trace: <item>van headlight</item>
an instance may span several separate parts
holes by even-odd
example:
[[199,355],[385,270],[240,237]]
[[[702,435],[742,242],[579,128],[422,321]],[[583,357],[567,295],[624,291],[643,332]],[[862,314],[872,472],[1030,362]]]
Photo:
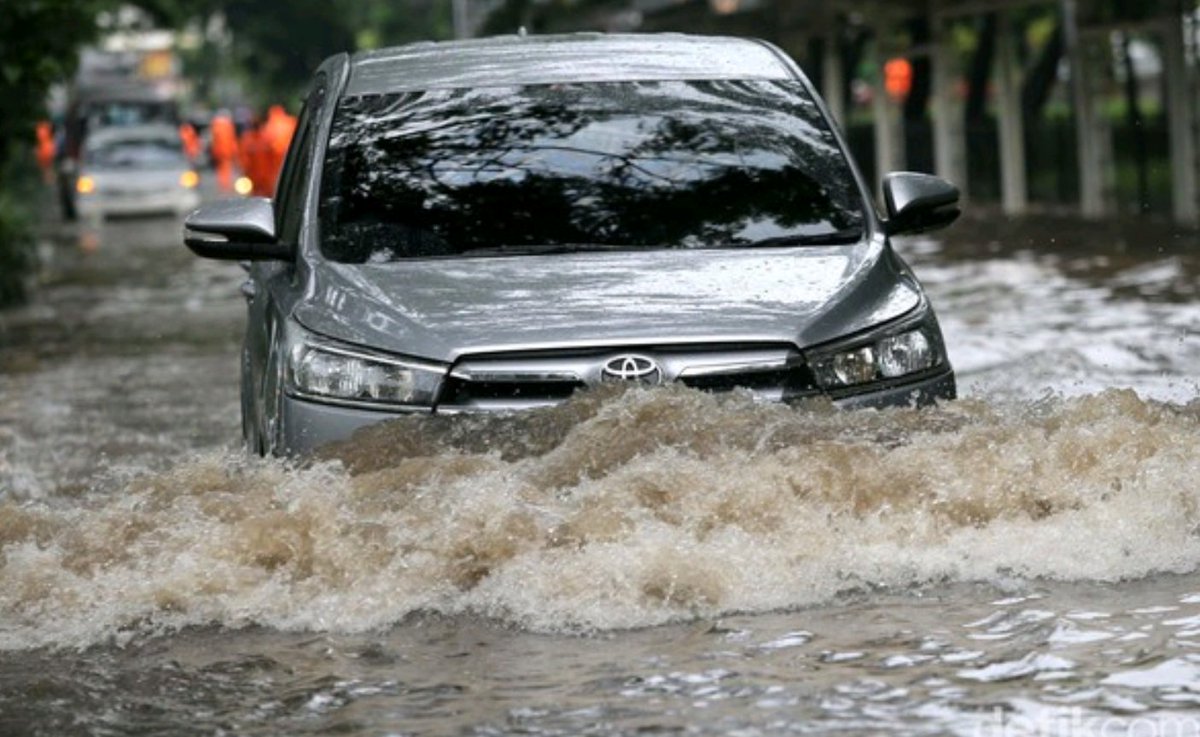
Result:
[[294,393],[309,397],[356,402],[429,407],[433,405],[446,372],[446,367],[414,361],[377,355],[325,343],[303,340],[290,350],[287,368],[288,385]]
[[933,369],[945,363],[946,359],[941,333],[931,312],[926,312],[922,319],[911,321],[849,344],[813,351],[809,359],[815,378],[823,389],[834,390],[856,387],[875,382],[886,382]]

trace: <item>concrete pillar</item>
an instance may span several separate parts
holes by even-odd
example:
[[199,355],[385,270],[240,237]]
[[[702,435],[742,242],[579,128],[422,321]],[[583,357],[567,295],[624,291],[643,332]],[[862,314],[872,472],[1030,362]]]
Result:
[[840,35],[836,26],[830,25],[823,39],[822,49],[822,95],[835,122],[845,130],[846,120],[845,77],[840,41]]
[[872,109],[874,129],[876,185],[877,191],[881,185],[883,176],[890,172],[903,170],[906,165],[906,157],[902,110],[901,105],[892,100],[885,89],[884,66],[886,62],[895,51],[892,27],[889,22],[880,22],[875,27],[875,39],[873,43],[875,70],[872,93]]
[[1015,46],[1016,42],[1008,12],[1001,12],[998,17],[996,72],[996,85],[999,132],[1002,203],[1004,211],[1008,214],[1020,214],[1026,212],[1028,204],[1025,147],[1021,93],[1021,70]]
[[947,33],[946,21],[937,14],[936,9],[939,3],[935,2],[931,4],[931,48],[930,53],[931,75],[931,111],[936,175],[956,184],[964,199],[968,196],[966,153],[966,144],[963,106],[956,93],[956,81],[959,71],[959,66]]
[[1080,211],[1083,216],[1092,218],[1101,217],[1106,213],[1105,192],[1106,175],[1104,161],[1107,157],[1103,149],[1105,142],[1096,114],[1088,61],[1079,32],[1075,0],[1061,0],[1066,52],[1070,67],[1071,93],[1076,132],[1080,187]]
[[1192,74],[1187,63],[1184,44],[1184,23],[1181,15],[1173,13],[1163,22],[1163,59],[1167,90],[1166,106],[1169,135],[1173,217],[1177,223],[1195,226],[1200,218],[1200,204],[1198,200],[1196,143],[1195,139],[1196,119],[1195,101],[1192,95]]

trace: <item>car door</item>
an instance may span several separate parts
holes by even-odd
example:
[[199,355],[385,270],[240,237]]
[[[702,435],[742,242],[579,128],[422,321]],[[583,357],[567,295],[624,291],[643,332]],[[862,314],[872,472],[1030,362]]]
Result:
[[[292,304],[298,296],[297,269],[294,261],[261,261],[253,264],[243,290],[248,300],[248,327],[244,349],[243,390],[244,435],[250,450],[269,454],[275,445],[275,430],[282,396],[284,361],[277,348],[282,342],[280,334]],[[307,184],[313,164],[312,159],[319,113],[325,102],[327,86],[325,75],[318,75],[304,104],[277,183],[274,200],[277,239],[291,247],[294,257],[298,257],[298,244],[305,214]]]

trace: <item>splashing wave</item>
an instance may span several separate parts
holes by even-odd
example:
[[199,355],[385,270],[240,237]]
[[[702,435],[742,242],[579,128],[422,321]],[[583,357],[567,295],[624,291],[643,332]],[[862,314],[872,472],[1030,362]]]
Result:
[[965,400],[930,410],[840,412],[822,403],[792,408],[674,389],[596,390],[559,407],[508,417],[407,418],[366,430],[303,467],[210,454],[189,459],[170,472],[145,475],[119,492],[0,505],[0,648],[76,646],[196,624],[355,632],[386,626],[416,612],[482,615],[536,630],[604,629],[644,626],[731,611],[760,611],[814,604],[846,592],[1015,576],[1070,580],[1115,580],[1200,566],[1200,402],[1182,406],[1143,401],[1132,390],[1010,404]]

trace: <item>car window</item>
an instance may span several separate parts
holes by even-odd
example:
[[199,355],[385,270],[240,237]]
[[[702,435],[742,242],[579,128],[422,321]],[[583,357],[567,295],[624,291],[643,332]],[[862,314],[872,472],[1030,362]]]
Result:
[[174,124],[178,122],[178,113],[174,102],[166,101],[135,101],[114,100],[93,102],[88,105],[86,113],[88,128],[97,129],[102,127],[143,125],[153,123]]
[[746,246],[789,237],[861,230],[864,205],[845,157],[809,94],[799,82],[771,80],[555,84],[357,96],[343,100],[336,111],[322,182],[322,249],[327,258],[347,262],[381,262],[414,257],[445,257],[488,248],[577,244],[631,248],[689,248]]
[[282,243],[296,244],[303,218],[305,184],[311,169],[311,150],[315,125],[325,98],[325,84],[323,78],[318,78],[301,111],[280,175],[275,194],[276,231]]

